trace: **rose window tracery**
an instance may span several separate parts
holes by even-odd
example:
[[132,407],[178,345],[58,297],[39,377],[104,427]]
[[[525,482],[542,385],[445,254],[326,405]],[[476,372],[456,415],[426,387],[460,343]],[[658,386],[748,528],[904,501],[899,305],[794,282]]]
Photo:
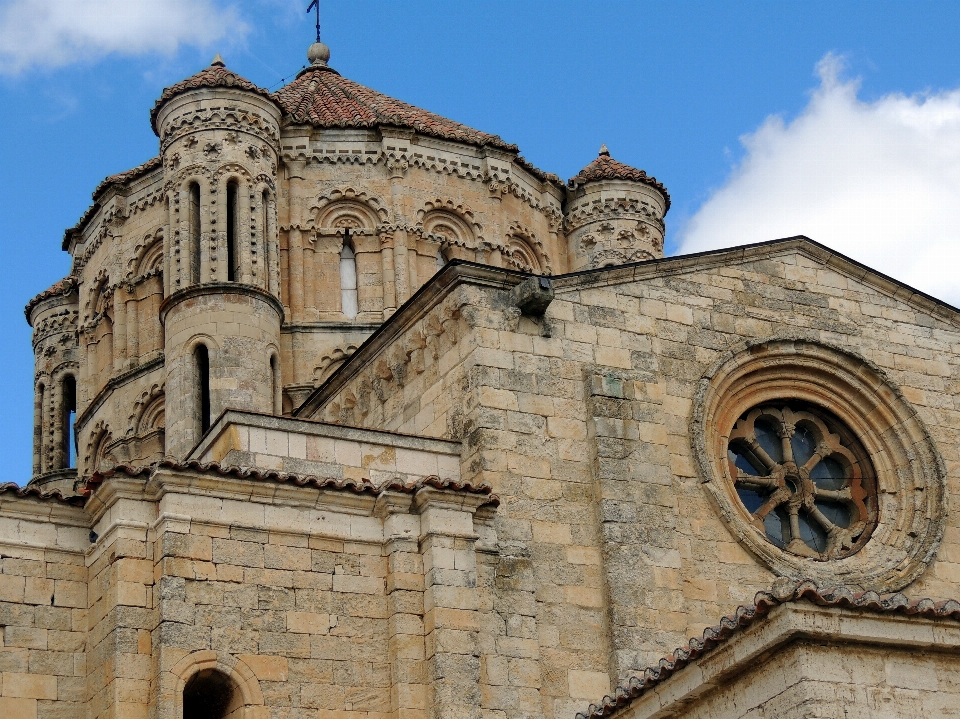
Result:
[[782,404],[757,407],[742,415],[729,435],[727,456],[730,475],[738,496],[754,527],[776,546],[794,554],[819,559],[838,559],[853,554],[864,545],[876,523],[876,483],[868,456],[851,432],[839,420],[817,407]]

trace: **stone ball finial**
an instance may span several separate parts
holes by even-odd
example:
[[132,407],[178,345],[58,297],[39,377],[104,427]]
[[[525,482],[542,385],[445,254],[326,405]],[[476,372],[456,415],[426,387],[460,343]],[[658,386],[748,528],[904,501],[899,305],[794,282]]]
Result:
[[225,63],[220,54],[221,53],[216,53],[216,54],[211,63],[211,67],[225,67]]
[[325,43],[319,42],[315,42],[309,47],[307,55],[309,62],[315,66],[326,66],[330,58],[330,49]]
[[600,156],[610,156],[610,153],[607,147],[604,142],[601,146],[599,153]]

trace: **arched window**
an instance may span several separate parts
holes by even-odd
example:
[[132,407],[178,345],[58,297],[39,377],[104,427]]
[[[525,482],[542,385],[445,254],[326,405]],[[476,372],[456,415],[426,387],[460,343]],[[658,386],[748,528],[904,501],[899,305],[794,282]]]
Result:
[[194,351],[196,379],[196,403],[199,434],[203,434],[210,428],[211,420],[210,374],[208,347],[200,343]]
[[62,437],[64,444],[62,450],[63,468],[76,468],[76,445],[74,431],[76,415],[76,382],[74,376],[68,375],[63,379],[61,406]]
[[279,357],[274,353],[270,358],[271,382],[272,412],[276,415],[282,415],[282,389],[280,368]]
[[190,230],[189,243],[191,264],[190,269],[191,282],[195,284],[200,283],[201,263],[201,222],[200,211],[201,201],[199,184],[195,182],[189,185],[189,198],[188,217]]
[[444,257],[442,249],[438,249],[436,257],[436,267],[437,271],[443,269],[447,263],[447,259]]
[[231,679],[221,672],[214,669],[205,669],[192,676],[186,683],[183,693],[183,719],[226,719],[242,706],[242,697]]
[[351,319],[356,317],[358,313],[357,270],[355,253],[350,241],[349,231],[346,231],[340,256],[341,309],[344,315]]
[[227,281],[237,281],[239,276],[237,244],[238,225],[237,208],[238,184],[234,181],[230,181],[227,186],[226,250],[227,258]]

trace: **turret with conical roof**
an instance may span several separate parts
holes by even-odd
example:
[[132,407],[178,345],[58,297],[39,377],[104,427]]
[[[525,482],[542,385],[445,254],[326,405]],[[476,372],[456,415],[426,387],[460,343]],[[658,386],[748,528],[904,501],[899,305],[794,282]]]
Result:
[[176,455],[187,452],[221,411],[227,408],[278,412],[280,329],[284,314],[280,299],[279,247],[275,220],[281,112],[271,94],[228,69],[218,53],[210,67],[164,91],[150,116],[161,142],[165,185],[168,189],[169,245],[164,259],[166,298],[160,310],[165,332],[167,450]]
[[644,171],[614,160],[605,144],[601,147],[598,157],[568,181],[568,199],[565,216],[567,234],[569,267],[571,271],[663,258],[664,217],[670,206],[669,194],[663,185]]

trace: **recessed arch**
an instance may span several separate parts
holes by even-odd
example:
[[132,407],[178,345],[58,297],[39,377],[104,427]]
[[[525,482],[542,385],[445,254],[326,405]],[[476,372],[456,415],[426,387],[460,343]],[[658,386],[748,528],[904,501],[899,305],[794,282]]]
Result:
[[176,719],[190,719],[184,710],[185,699],[190,699],[187,690],[192,680],[191,690],[197,688],[197,682],[205,682],[208,688],[226,679],[231,692],[230,700],[225,707],[218,707],[226,713],[220,715],[212,714],[200,715],[207,719],[250,719],[261,716],[255,708],[264,706],[264,700],[257,676],[244,661],[230,654],[213,650],[199,650],[186,655],[168,671],[161,673],[161,695],[173,705],[168,715]]

